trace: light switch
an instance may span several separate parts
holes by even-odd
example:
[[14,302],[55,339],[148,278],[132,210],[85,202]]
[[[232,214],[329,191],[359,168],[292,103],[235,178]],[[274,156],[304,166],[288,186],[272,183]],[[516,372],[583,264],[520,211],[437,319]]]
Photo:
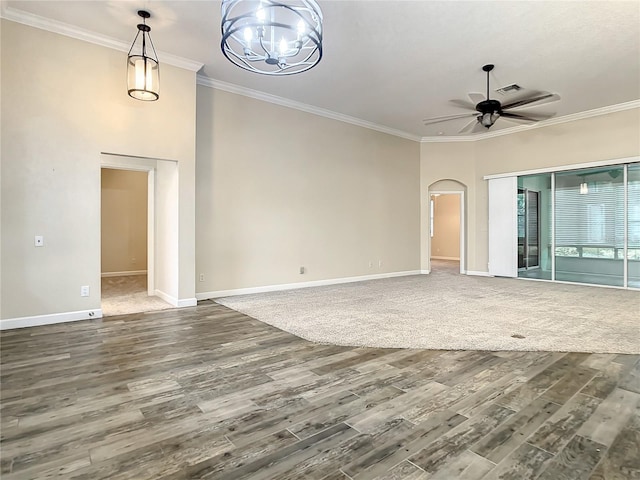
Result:
[[44,246],[44,241],[43,236],[37,235],[35,237],[34,243],[36,247],[40,247]]

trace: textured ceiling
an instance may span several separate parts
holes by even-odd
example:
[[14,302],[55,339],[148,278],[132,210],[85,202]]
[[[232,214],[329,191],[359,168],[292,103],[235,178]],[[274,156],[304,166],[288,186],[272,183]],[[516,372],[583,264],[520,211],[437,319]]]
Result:
[[[497,65],[491,76],[492,90],[514,83],[531,90],[545,90],[561,95],[559,102],[520,111],[533,113],[554,113],[559,117],[638,100],[640,96],[640,3],[633,1],[470,1],[410,1],[368,0],[352,1],[318,0],[324,15],[324,57],[320,64],[308,72],[288,77],[271,78],[246,72],[227,61],[220,51],[220,1],[124,1],[9,1],[4,2],[4,8],[38,15],[123,41],[131,42],[138,22],[136,11],[143,7],[151,12],[152,37],[158,50],[204,63],[201,74],[214,79],[356,118],[418,137],[456,134],[469,120],[465,119],[425,126],[421,121],[426,118],[466,112],[448,101],[467,98],[467,93],[485,91],[485,75],[481,68],[486,62]],[[492,131],[517,125],[500,119]]]

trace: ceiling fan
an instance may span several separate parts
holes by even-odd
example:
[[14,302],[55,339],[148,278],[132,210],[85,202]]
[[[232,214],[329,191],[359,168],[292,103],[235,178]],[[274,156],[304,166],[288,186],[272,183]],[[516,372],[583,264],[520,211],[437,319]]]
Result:
[[475,133],[491,127],[500,118],[519,123],[531,123],[540,121],[550,118],[554,114],[540,115],[514,113],[507,110],[528,106],[535,106],[560,100],[560,95],[542,91],[534,91],[526,97],[517,99],[503,105],[500,101],[489,98],[489,74],[494,68],[494,64],[487,64],[481,68],[487,75],[487,93],[485,99],[482,94],[470,93],[469,98],[474,102],[479,101],[475,105],[469,101],[461,100],[450,100],[454,104],[474,111],[472,112],[425,119],[423,124],[428,125],[472,116],[475,118],[462,128],[458,133]]

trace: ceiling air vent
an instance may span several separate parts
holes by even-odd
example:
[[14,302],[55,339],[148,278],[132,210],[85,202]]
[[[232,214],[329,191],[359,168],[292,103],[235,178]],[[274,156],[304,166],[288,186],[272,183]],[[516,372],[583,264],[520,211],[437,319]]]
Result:
[[513,84],[497,89],[494,91],[503,95],[512,94],[522,90],[522,89],[523,88],[516,84]]

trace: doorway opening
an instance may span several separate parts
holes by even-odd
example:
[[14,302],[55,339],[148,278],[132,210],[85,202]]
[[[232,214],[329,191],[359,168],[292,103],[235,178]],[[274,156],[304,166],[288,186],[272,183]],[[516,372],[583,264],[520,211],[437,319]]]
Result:
[[101,306],[104,316],[108,316],[171,308],[171,305],[155,295],[154,260],[154,204],[155,192],[154,171],[102,167],[101,172]]
[[[120,228],[125,232],[116,240],[126,253],[120,260],[123,270],[119,270],[105,262],[105,255],[112,253],[105,237],[109,228],[103,218],[101,254],[103,262],[102,271],[104,289],[101,293],[102,310],[105,316],[160,310],[178,306],[178,169],[175,161],[101,153],[101,171],[106,177],[121,178],[129,172],[140,173],[146,180],[146,196],[138,192],[122,193],[126,188],[121,184],[112,185],[113,192],[102,192],[101,218],[108,208],[107,202],[115,199],[115,203],[128,205],[133,208],[132,204],[137,203],[137,209],[146,202],[146,215],[120,212],[115,215],[129,216],[129,220],[120,219]],[[128,237],[135,228],[139,238],[146,226],[146,279],[144,269],[139,266],[145,264],[141,257],[141,247],[132,247],[136,240]],[[131,277],[142,274],[143,279],[122,278],[120,291],[111,292],[109,287],[115,277]],[[108,170],[117,170],[121,175],[114,175]],[[134,275],[116,275],[123,272]]]
[[464,192],[448,191],[430,191],[429,200],[430,223],[429,228],[430,244],[430,271],[438,271],[456,274],[465,273],[464,224]]

